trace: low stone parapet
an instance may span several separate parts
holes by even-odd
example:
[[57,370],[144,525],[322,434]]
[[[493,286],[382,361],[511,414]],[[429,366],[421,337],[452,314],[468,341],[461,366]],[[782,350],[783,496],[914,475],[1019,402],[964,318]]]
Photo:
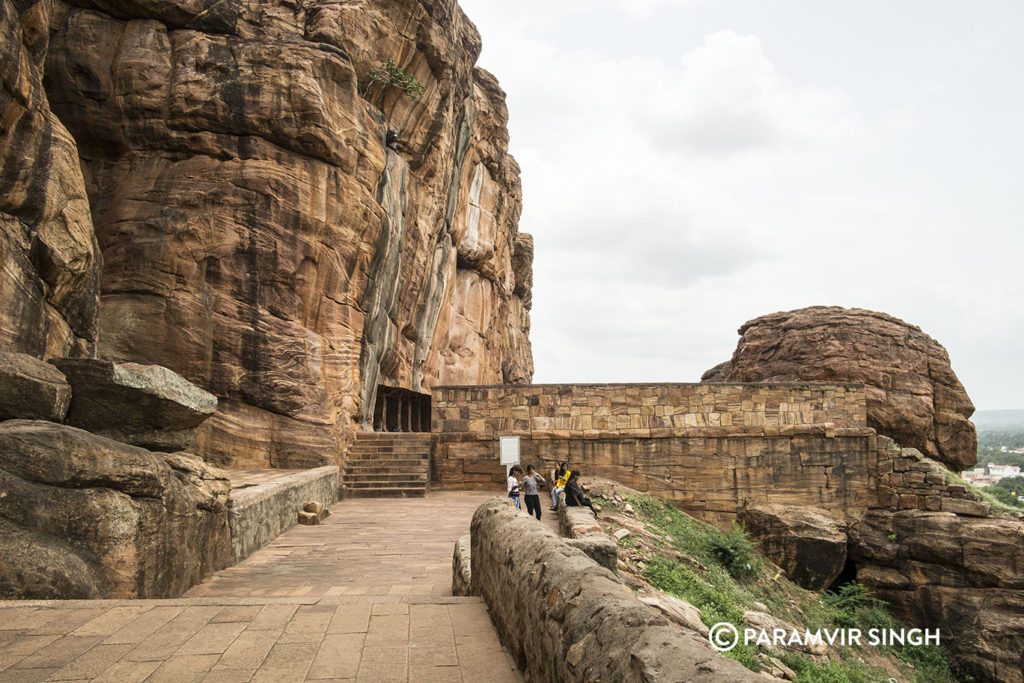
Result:
[[229,519],[232,549],[232,562],[237,564],[273,540],[298,522],[299,513],[307,502],[316,503],[325,508],[337,502],[338,482],[338,466],[325,466],[281,477],[253,487],[233,490],[229,504]]
[[609,571],[532,518],[517,513],[504,498],[496,498],[481,505],[474,514],[471,530],[472,591],[484,598],[504,642],[514,656],[527,681],[574,681],[597,680],[638,681],[761,681],[770,680],[717,653],[702,635],[674,626],[667,618],[645,605]]
[[596,562],[614,573],[617,573],[617,541],[603,531],[602,528],[589,508],[565,505],[564,498],[559,503],[558,511],[560,532],[569,544],[580,549]]

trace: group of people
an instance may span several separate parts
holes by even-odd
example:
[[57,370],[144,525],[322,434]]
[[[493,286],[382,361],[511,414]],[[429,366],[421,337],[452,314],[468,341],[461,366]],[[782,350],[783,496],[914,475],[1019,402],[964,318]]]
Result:
[[[535,515],[539,521],[542,514],[539,493],[540,487],[548,481],[539,474],[533,464],[527,465],[525,472],[521,466],[517,464],[510,469],[507,484],[508,497],[512,499],[517,509],[521,509],[520,497],[524,497],[528,513]],[[564,498],[566,506],[587,506],[597,517],[597,513],[579,481],[580,474],[579,470],[570,470],[567,462],[561,462],[551,475],[552,482],[551,491],[552,504],[549,510],[557,510],[560,497],[564,494]]]

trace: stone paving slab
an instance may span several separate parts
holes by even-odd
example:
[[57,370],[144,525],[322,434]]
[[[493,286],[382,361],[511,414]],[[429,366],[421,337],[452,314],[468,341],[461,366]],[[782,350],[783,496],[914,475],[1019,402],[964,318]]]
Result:
[[170,600],[0,601],[0,682],[99,680],[126,683],[134,681],[442,681],[522,681],[522,677],[500,644],[485,604],[479,598],[450,596],[450,564],[454,540],[468,531],[472,511],[491,494],[479,492],[440,492],[421,499],[394,500],[360,499],[338,503],[323,526],[296,527],[248,559],[192,589],[184,598]]

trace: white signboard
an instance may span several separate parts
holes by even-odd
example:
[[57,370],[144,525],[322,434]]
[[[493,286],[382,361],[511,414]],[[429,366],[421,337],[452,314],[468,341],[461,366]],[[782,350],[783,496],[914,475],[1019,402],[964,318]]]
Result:
[[500,463],[507,466],[519,463],[520,451],[520,436],[507,436],[505,437],[499,437],[500,447]]

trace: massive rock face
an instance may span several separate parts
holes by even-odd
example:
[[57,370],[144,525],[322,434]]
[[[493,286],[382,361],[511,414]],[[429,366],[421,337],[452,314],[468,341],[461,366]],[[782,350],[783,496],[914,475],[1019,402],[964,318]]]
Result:
[[[518,168],[508,153],[504,96],[493,77],[473,66],[480,49],[479,34],[452,0],[375,0],[367,3],[205,2],[57,0],[50,21],[51,38],[45,70],[48,99],[77,142],[95,229],[104,258],[98,342],[101,358],[167,366],[221,398],[218,414],[201,427],[194,446],[206,459],[220,464],[306,466],[335,462],[355,423],[370,418],[379,383],[423,391],[441,383],[528,381],[532,375],[529,324],[531,242],[516,229],[521,203]],[[360,88],[360,80],[389,57],[425,84],[425,93],[414,102],[396,87]],[[95,299],[96,285],[61,289],[56,282],[50,309],[71,311],[67,292],[81,291]],[[60,339],[93,339],[92,328],[82,323],[95,308]],[[83,242],[92,245],[85,200],[79,191]],[[32,76],[39,82],[46,31],[42,35]],[[5,310],[0,324],[21,325],[24,314]],[[81,257],[79,269],[94,275],[97,259]],[[72,146],[67,164],[78,169]],[[57,178],[50,168],[36,174]]]
[[988,517],[965,517],[946,512],[872,510],[850,530],[849,554],[857,566],[857,579],[889,603],[890,610],[905,623],[941,630],[941,643],[951,651],[960,667],[980,681],[1019,683],[1024,680],[1024,557],[1024,520]]
[[43,86],[43,69],[48,39],[50,0],[24,1],[0,0],[0,199],[0,350],[23,352],[39,357],[89,354],[95,341],[100,261],[75,141],[51,110]]
[[191,456],[176,454],[163,456],[74,428],[43,421],[9,420],[0,423],[0,544],[0,598],[14,598],[177,597],[207,575],[230,564],[231,552],[226,504],[231,485],[226,475]]
[[813,307],[759,317],[744,324],[739,330],[741,338],[731,360],[707,371],[701,380],[714,382],[833,381],[865,383],[867,390],[868,424],[879,432],[944,463],[954,470],[962,470],[976,464],[976,432],[969,418],[975,409],[952,369],[946,349],[915,326],[885,314],[865,310],[834,307]]

